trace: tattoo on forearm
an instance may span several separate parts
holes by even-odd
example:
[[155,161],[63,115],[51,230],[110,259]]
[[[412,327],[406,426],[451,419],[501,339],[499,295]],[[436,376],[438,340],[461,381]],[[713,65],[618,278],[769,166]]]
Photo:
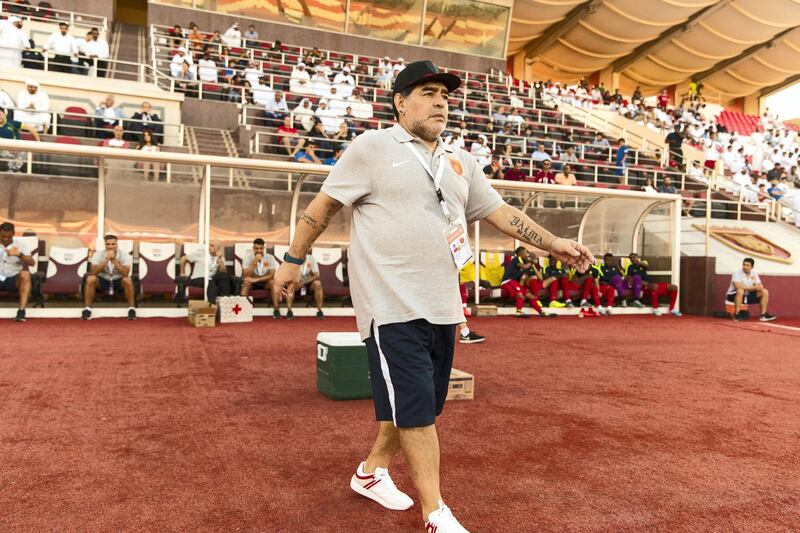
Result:
[[301,221],[302,221],[309,225],[312,229],[316,229],[318,225],[318,221],[312,217],[305,213],[301,216]]
[[521,239],[542,249],[545,249],[543,236],[538,233],[518,216],[514,216],[508,221],[512,226],[516,228],[516,232],[521,238]]

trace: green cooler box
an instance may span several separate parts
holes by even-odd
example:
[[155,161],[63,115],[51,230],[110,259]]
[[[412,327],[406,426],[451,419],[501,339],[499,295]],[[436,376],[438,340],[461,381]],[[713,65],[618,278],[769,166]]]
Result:
[[327,397],[336,400],[341,400],[371,398],[372,394],[366,345],[361,341],[359,333],[341,332],[318,333],[317,342],[317,365],[316,370],[318,390]]

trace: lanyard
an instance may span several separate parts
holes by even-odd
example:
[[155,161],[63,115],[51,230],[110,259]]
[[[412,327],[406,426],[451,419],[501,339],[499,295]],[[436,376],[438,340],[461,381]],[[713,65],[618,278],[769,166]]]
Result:
[[447,206],[440,187],[443,176],[444,168],[444,163],[441,159],[445,156],[443,151],[439,157],[439,163],[436,174],[433,173],[430,167],[419,152],[413,147],[411,142],[402,143],[414,154],[433,181],[436,194],[440,205],[445,216],[452,225],[454,221]]

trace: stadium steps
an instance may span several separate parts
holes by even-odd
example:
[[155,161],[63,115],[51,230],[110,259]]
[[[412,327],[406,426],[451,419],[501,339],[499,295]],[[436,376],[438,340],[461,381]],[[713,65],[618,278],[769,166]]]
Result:
[[[110,42],[110,57],[116,61],[121,61],[139,64],[143,62],[146,56],[146,29],[137,25],[114,23],[112,30],[112,34]],[[128,65],[115,63],[111,71],[111,78],[125,80],[138,81],[138,73],[136,65]]]

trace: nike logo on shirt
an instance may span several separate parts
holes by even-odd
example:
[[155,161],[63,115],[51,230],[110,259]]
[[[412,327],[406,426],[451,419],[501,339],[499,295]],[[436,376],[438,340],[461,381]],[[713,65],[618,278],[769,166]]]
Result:
[[400,166],[408,162],[408,160],[404,161],[398,162],[393,162],[392,164],[393,168],[399,167]]

